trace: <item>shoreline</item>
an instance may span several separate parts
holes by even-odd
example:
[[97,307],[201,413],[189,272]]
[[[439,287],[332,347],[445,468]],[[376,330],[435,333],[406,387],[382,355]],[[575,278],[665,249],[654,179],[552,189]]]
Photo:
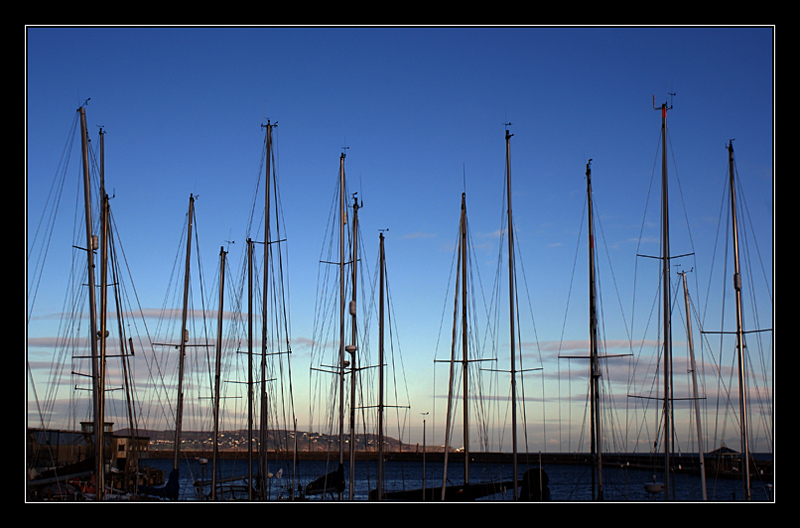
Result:
[[[516,455],[518,464],[587,465],[592,464],[592,456],[587,453],[529,453]],[[647,470],[661,466],[663,455],[639,454],[603,454],[603,466]],[[735,469],[733,462],[738,461],[738,456],[717,457],[713,455],[705,455],[706,473],[711,472],[722,478],[741,478],[741,473]],[[444,452],[410,452],[384,451],[384,460],[395,462],[418,462],[441,463],[444,459]],[[671,455],[674,473],[700,474],[699,459],[696,455]],[[513,463],[513,454],[500,452],[470,452],[470,462],[508,464]],[[297,451],[297,461],[317,461],[337,458],[339,453],[320,451]],[[773,470],[773,459],[764,460],[757,459],[751,462],[751,473],[771,477]],[[248,452],[239,450],[219,450],[218,457],[225,460],[245,459]],[[211,450],[181,450],[182,456],[189,459],[212,458],[213,454]],[[273,460],[292,460],[296,457],[294,451],[278,451],[270,450],[267,457]],[[174,456],[173,451],[165,449],[151,450],[147,451],[147,459],[168,459]],[[362,451],[355,454],[356,461],[378,461],[378,451]],[[464,461],[464,452],[452,452],[448,454],[448,463],[458,464]],[[255,450],[252,454],[253,460],[258,460],[258,454]],[[345,461],[349,461],[349,452],[343,454]]]

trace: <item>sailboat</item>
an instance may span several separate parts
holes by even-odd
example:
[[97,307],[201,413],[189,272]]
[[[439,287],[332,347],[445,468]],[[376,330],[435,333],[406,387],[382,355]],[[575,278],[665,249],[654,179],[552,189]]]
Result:
[[[277,172],[274,161],[273,133],[278,124],[268,120],[260,126],[264,131],[262,166],[259,171],[259,179],[264,175],[263,217],[263,240],[252,239],[249,225],[245,250],[247,319],[246,323],[247,361],[246,381],[237,381],[247,386],[247,474],[217,478],[216,471],[212,477],[212,499],[227,498],[264,501],[274,499],[271,487],[270,450],[276,453],[287,449],[292,428],[296,429],[291,364],[291,349],[286,298],[285,251]],[[284,466],[275,473],[279,475],[291,474],[291,483],[278,491],[281,498],[295,499],[296,458],[290,467]],[[254,342],[258,333],[255,329],[256,308],[253,301],[261,299],[260,360],[256,368],[254,359],[258,354]],[[256,244],[263,244],[261,296],[257,296],[255,252]],[[225,497],[214,497],[218,484],[226,484]],[[215,387],[215,405],[220,406],[219,387]],[[222,277],[220,291],[220,315],[222,312]],[[222,332],[221,318],[218,324],[218,335]],[[220,258],[224,261],[224,250],[220,248]],[[253,210],[257,210],[255,192]],[[258,421],[257,439],[254,424]],[[218,336],[218,355],[221,342]],[[237,486],[230,483],[241,481]],[[285,422],[279,423],[281,417]]]
[[661,204],[662,246],[662,252],[661,257],[662,263],[663,337],[663,409],[662,416],[664,421],[663,430],[664,469],[665,474],[663,491],[665,501],[670,499],[671,443],[673,432],[671,428],[672,407],[671,409],[672,397],[671,373],[672,359],[671,311],[670,255],[669,232],[669,218],[666,145],[667,141],[667,111],[672,108],[665,103],[661,104],[662,126],[661,130],[662,148],[662,200]]
[[662,353],[663,367],[663,389],[661,418],[662,422],[661,429],[662,433],[664,478],[662,482],[653,477],[653,481],[644,483],[644,488],[647,493],[654,495],[662,493],[665,501],[670,499],[670,488],[671,456],[672,452],[671,443],[674,433],[671,420],[673,415],[672,404],[672,348],[670,258],[669,231],[669,213],[666,146],[667,140],[667,112],[673,108],[671,104],[664,103],[657,107],[653,96],[653,109],[661,111],[661,148],[661,253],[660,257],[653,257],[661,260],[662,329],[663,333]]
[[184,272],[183,299],[181,315],[181,329],[177,345],[172,344],[167,346],[174,346],[179,349],[177,393],[177,404],[175,418],[173,457],[173,465],[166,485],[162,487],[143,487],[142,493],[149,496],[177,500],[180,495],[180,464],[183,417],[184,397],[183,385],[187,344],[188,340],[187,321],[188,317],[189,287],[191,263],[191,250],[192,230],[195,220],[194,206],[195,196],[190,194],[187,218],[187,239]]
[[[739,467],[735,468],[741,476],[742,484],[742,497],[747,501],[752,500],[753,478],[761,479],[761,473],[752,456],[751,439],[750,435],[754,433],[754,424],[758,422],[750,417],[751,405],[748,400],[754,395],[758,395],[761,389],[757,385],[757,379],[749,369],[753,364],[762,363],[762,369],[766,358],[771,364],[771,358],[762,357],[757,363],[750,356],[762,348],[763,344],[758,338],[762,332],[772,332],[769,328],[757,328],[745,329],[744,282],[742,277],[753,278],[752,271],[743,271],[743,265],[750,264],[750,258],[740,255],[741,248],[740,236],[747,241],[747,236],[740,233],[739,219],[742,213],[737,206],[736,179],[733,140],[730,140],[726,146],[728,157],[728,171],[727,192],[730,203],[731,234],[733,265],[732,279],[735,309],[735,331],[703,331],[704,334],[735,334],[735,371],[738,388],[738,426],[740,450],[738,454]],[[754,303],[751,315],[758,325],[758,311]],[[711,460],[717,468],[726,465],[714,456]],[[750,347],[745,338],[750,334],[756,334]],[[772,481],[762,482],[767,488],[772,488]],[[714,452],[728,451],[724,446]],[[749,291],[750,297],[754,299],[753,291]],[[748,223],[744,222],[742,227],[747,227]],[[763,406],[763,402],[759,402],[759,407]]]
[[512,432],[512,470],[513,478],[512,483],[509,487],[512,491],[513,500],[538,501],[550,499],[549,478],[544,470],[540,467],[535,467],[526,471],[520,481],[518,473],[517,412],[517,377],[529,371],[541,370],[541,367],[529,369],[517,368],[517,352],[516,341],[518,337],[515,327],[519,316],[515,301],[517,297],[516,264],[514,236],[515,232],[513,216],[510,153],[510,140],[512,136],[507,127],[512,123],[506,123],[505,135],[506,169],[505,174],[506,184],[508,249],[509,317],[509,332],[510,336],[509,355],[510,373]]
[[[259,388],[260,407],[259,412],[258,473],[255,479],[258,500],[269,500],[270,494],[269,445],[270,435],[275,438],[275,452],[288,448],[288,434],[296,423],[293,393],[291,361],[291,347],[289,331],[285,268],[285,241],[282,230],[277,170],[274,160],[273,131],[277,124],[268,119],[266,124],[261,125],[265,132],[264,148],[265,174],[263,247],[263,266],[260,373],[254,385]],[[283,423],[270,424],[270,416],[285,419]],[[294,479],[296,473],[294,464],[288,470]],[[295,493],[293,486],[289,494]]]
[[738,371],[740,419],[741,456],[743,491],[745,500],[751,500],[750,465],[750,452],[748,434],[747,392],[745,370],[745,348],[742,318],[742,283],[740,270],[738,228],[736,209],[736,203],[733,148],[731,139],[728,147],[729,163],[730,195],[731,199],[734,254],[734,273],[733,277],[736,299],[736,343]]
[[697,440],[699,455],[699,469],[701,480],[701,488],[702,500],[708,500],[707,491],[705,467],[705,459],[703,445],[703,439],[701,417],[699,401],[700,397],[697,382],[697,366],[694,351],[694,344],[691,321],[691,306],[687,284],[686,272],[680,272],[684,294],[684,300],[690,361],[690,368],[692,376],[692,390],[694,397]]
[[[338,425],[338,466],[310,483],[304,489],[305,496],[316,496],[333,495],[342,500],[347,487],[344,474],[345,452],[345,380],[349,370],[350,379],[349,432],[349,500],[354,498],[355,430],[355,403],[357,343],[357,332],[356,315],[358,246],[357,242],[359,202],[355,194],[353,198],[351,277],[352,296],[349,302],[346,297],[346,259],[345,241],[347,233],[346,225],[348,221],[345,199],[346,192],[345,177],[345,155],[342,151],[339,162],[338,185],[338,262],[322,262],[337,265],[338,272],[338,363],[327,368],[311,367],[311,370],[335,374],[339,404],[335,407]],[[346,306],[351,318],[351,341],[346,345]],[[335,408],[328,405],[328,410]]]
[[[663,480],[654,475],[653,481],[644,483],[644,490],[654,498],[662,495],[663,500],[672,500],[675,496],[674,480],[671,475],[675,470],[674,452],[678,449],[676,438],[675,401],[679,399],[675,396],[672,380],[676,371],[672,366],[672,287],[670,283],[670,260],[690,255],[671,255],[666,155],[666,118],[672,104],[656,106],[654,97],[653,109],[661,111],[661,255],[657,258],[661,260],[662,331],[663,337],[660,354],[662,383],[662,394],[657,399],[661,401],[658,430],[660,435],[653,445],[663,458]],[[747,367],[758,363],[747,358],[748,349],[742,319],[742,272],[739,265],[739,250],[736,191],[732,141],[725,146],[728,152],[728,180],[726,184],[730,201],[729,212],[732,218],[732,248],[734,267],[732,279],[735,302],[736,331],[710,331],[700,326],[700,334],[734,334],[736,339],[735,348],[736,375],[738,379],[738,416],[734,418],[735,428],[739,433],[741,448],[740,459],[741,467],[736,469],[742,480],[742,492],[746,501],[751,499],[750,480],[755,473],[750,466],[754,462],[750,452],[748,398],[759,392],[748,388]],[[688,351],[689,355],[687,372],[691,375],[691,396],[685,399],[694,400],[693,407],[698,454],[696,461],[701,476],[699,495],[706,501],[709,496],[706,476],[718,470],[720,475],[724,474],[723,466],[727,466],[733,457],[725,446],[713,453],[704,453],[704,438],[712,433],[703,430],[698,400],[705,398],[700,393],[697,381],[699,374],[695,357],[691,323],[692,315],[691,304],[687,284],[687,272],[678,272],[683,288],[683,303],[685,307]],[[718,385],[721,389],[715,427],[721,427],[723,435],[726,429],[722,413],[735,397],[725,393],[727,384],[722,375],[721,356],[717,365]],[[769,413],[765,413],[765,427],[768,431]],[[725,453],[718,463],[715,454],[719,452]],[[756,329],[751,332],[765,332],[770,330]],[[722,338],[720,338],[720,357],[722,348]],[[725,300],[727,296],[723,294],[720,299]],[[713,294],[708,299],[717,299]],[[727,404],[720,401],[727,398]]]
[[[673,387],[673,339],[672,335],[671,260],[693,255],[693,253],[670,255],[670,244],[669,192],[667,170],[667,115],[672,106],[666,102],[657,107],[653,97],[653,108],[661,113],[661,253],[658,257],[637,254],[637,257],[658,258],[661,262],[661,282],[662,340],[661,347],[662,393],[660,398],[661,406],[659,426],[663,455],[663,480],[659,480],[654,474],[653,480],[643,484],[644,489],[652,498],[662,494],[665,501],[671,500],[674,496],[672,477],[675,436],[674,400],[676,400]],[[693,364],[693,351],[690,345],[690,360]],[[687,307],[687,326],[691,316]],[[696,388],[695,393],[690,399],[697,399]],[[655,440],[654,447],[658,446],[658,440]],[[688,307],[688,297],[684,298]],[[699,414],[698,417],[698,435],[699,433]]]
[[[466,300],[468,292],[467,271],[467,222],[466,193],[462,193],[457,253],[458,257],[457,265],[458,269],[455,292],[454,305],[453,340],[451,344],[451,352],[446,424],[445,429],[444,463],[441,487],[424,488],[420,490],[386,491],[381,494],[381,498],[388,500],[415,501],[468,501],[501,491],[514,483],[469,484],[469,422],[468,367],[471,360],[468,356],[468,304]],[[459,324],[461,328],[461,347],[462,357],[460,361],[462,370],[463,388],[464,484],[448,485],[447,473],[450,450],[450,441],[451,433],[450,426],[453,407],[453,384],[457,359],[458,342],[455,338]],[[459,307],[459,293],[462,299]],[[460,311],[460,318],[455,317]]]
[[596,308],[596,289],[594,255],[593,210],[593,201],[591,181],[591,159],[586,165],[589,242],[590,312],[590,394],[591,420],[591,452],[593,463],[592,479],[593,483],[592,499],[603,500],[602,451],[602,441],[603,435],[601,424],[599,379],[600,375],[600,368],[598,362],[598,326]]
[[[86,280],[80,280],[81,288],[85,287],[89,308],[89,356],[73,355],[72,361],[89,359],[91,368],[89,375],[73,368],[73,375],[89,377],[92,381],[91,422],[82,422],[80,433],[53,431],[43,425],[41,430],[29,428],[29,441],[32,455],[28,461],[32,477],[27,484],[29,497],[33,499],[51,498],[108,500],[127,499],[136,496],[138,484],[163,481],[163,474],[159,471],[148,471],[143,476],[139,463],[142,452],[146,450],[146,439],[137,435],[136,403],[132,388],[130,363],[133,352],[133,337],[126,339],[120,290],[121,276],[117,256],[108,195],[105,190],[104,165],[104,130],[100,128],[99,182],[100,209],[99,222],[99,236],[94,234],[92,210],[89,140],[85,109],[88,99],[77,111],[80,128],[85,234],[85,247],[73,246],[86,254]],[[121,363],[121,382],[123,386],[126,417],[129,425],[129,435],[113,435],[111,422],[106,417],[107,367],[107,358],[119,358]],[[84,437],[90,450],[83,457],[64,464],[58,453],[52,456],[52,449],[59,450],[58,440],[61,435],[65,437]],[[111,352],[108,338],[112,331],[107,315],[111,300],[116,304],[119,356]],[[42,467],[42,453],[45,449],[49,452],[47,466]],[[95,262],[95,252],[100,249],[100,262]],[[97,286],[100,292],[99,306],[95,296]],[[108,288],[113,288],[113,299],[109,299]],[[99,285],[95,272],[99,270]],[[82,293],[76,298],[85,299]]]
[[[89,459],[91,463],[92,489],[96,490],[95,495],[97,500],[102,500],[105,489],[104,466],[104,452],[103,381],[103,372],[104,360],[100,354],[105,352],[105,344],[104,333],[99,335],[97,326],[96,283],[95,271],[94,252],[98,247],[97,238],[93,233],[93,224],[91,210],[91,196],[88,137],[85,108],[85,104],[79,108],[84,193],[86,246],[87,266],[88,297],[89,311],[89,332],[92,390],[92,410],[93,420],[92,424],[93,450]],[[98,335],[103,345],[98,344]]]
[[589,338],[590,348],[588,356],[578,355],[559,355],[559,359],[589,359],[589,388],[588,393],[590,424],[591,490],[591,500],[604,501],[603,460],[603,439],[605,435],[601,402],[601,389],[600,382],[602,375],[600,363],[601,359],[624,356],[629,354],[601,354],[600,349],[597,282],[597,268],[595,261],[597,248],[594,230],[594,201],[592,183],[592,159],[588,159],[585,170],[587,206],[588,212],[588,231],[589,323]]
[[219,445],[220,397],[222,346],[223,317],[224,297],[225,271],[226,253],[223,246],[220,249],[220,266],[219,301],[216,352],[215,359],[214,392],[213,400],[214,414],[213,446],[212,457],[211,500],[217,500],[217,495],[218,476],[217,465],[219,454]]
[[[516,289],[510,168],[510,138],[514,135],[505,129],[506,157],[506,175],[508,238],[510,347],[510,377],[512,416],[512,478],[494,482],[474,483],[469,482],[469,406],[468,383],[469,363],[478,360],[469,358],[468,353],[469,318],[468,313],[468,282],[467,278],[468,248],[466,193],[462,193],[458,243],[458,270],[454,303],[454,320],[451,352],[444,454],[444,467],[441,487],[419,490],[388,492],[383,495],[388,499],[403,500],[470,501],[511,490],[514,500],[550,500],[549,478],[542,468],[529,468],[520,480],[517,465],[517,439],[516,390],[517,376],[527,369],[516,370],[516,337],[515,322],[517,318],[515,306]],[[461,362],[463,390],[463,442],[464,484],[448,484],[447,469],[450,450],[450,428],[453,400],[453,383],[455,372],[457,343],[455,338],[458,324],[461,328]],[[460,320],[455,320],[455,315],[459,313],[459,289],[461,294]]]
[[[283,265],[281,250],[273,248],[282,242],[280,227],[271,223],[272,216],[279,217],[276,178],[272,166],[272,130],[277,125],[268,121],[266,125],[265,144],[266,173],[265,177],[263,263],[261,349],[258,379],[254,380],[253,277],[254,246],[256,241],[247,237],[247,271],[248,321],[247,326],[248,386],[248,471],[247,476],[231,476],[219,479],[217,464],[217,442],[221,402],[220,387],[221,380],[220,367],[222,348],[222,321],[224,288],[225,250],[220,248],[220,292],[218,316],[216,369],[214,383],[214,446],[212,454],[212,475],[210,481],[200,480],[195,481],[195,488],[202,491],[207,484],[211,486],[208,496],[212,500],[223,498],[221,485],[227,484],[224,498],[230,497],[263,501],[271,499],[269,460],[270,416],[277,415],[270,408],[278,399],[289,406],[290,419],[295,423],[290,364],[275,369],[271,366],[273,361],[288,361],[291,350],[289,345],[288,326],[285,320]],[[186,336],[186,319],[194,197],[190,197],[190,204],[183,309],[183,332]],[[179,388],[178,413],[173,471],[170,476],[177,481],[183,394]],[[256,386],[260,405],[258,423],[257,473],[253,475],[254,405]],[[273,370],[283,372],[289,379],[282,379],[278,390],[287,390],[288,396],[277,398],[269,386],[278,378],[272,377]],[[170,492],[169,498],[177,498],[178,490],[173,490],[168,483],[164,490],[147,490],[160,496]],[[271,315],[284,322],[273,327],[270,322]],[[183,351],[179,373],[179,387],[183,378]],[[242,486],[230,486],[233,481],[244,481]],[[272,284],[276,289],[275,293],[268,289]],[[294,494],[294,486],[290,486],[290,495]],[[273,199],[276,206],[275,210],[271,209]],[[276,436],[288,433],[285,429]]]

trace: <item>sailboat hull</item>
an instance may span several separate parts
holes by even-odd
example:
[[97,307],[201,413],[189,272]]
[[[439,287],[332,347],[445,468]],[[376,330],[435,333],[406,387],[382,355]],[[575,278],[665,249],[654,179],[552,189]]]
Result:
[[[472,501],[493,495],[503,493],[513,488],[515,484],[519,486],[519,501],[550,501],[549,478],[546,472],[537,468],[530,468],[518,483],[512,480],[496,482],[446,486],[443,499],[441,487],[391,492],[383,492],[381,499],[396,501],[429,501],[462,502]],[[372,490],[369,496],[370,500],[377,500],[378,490]]]

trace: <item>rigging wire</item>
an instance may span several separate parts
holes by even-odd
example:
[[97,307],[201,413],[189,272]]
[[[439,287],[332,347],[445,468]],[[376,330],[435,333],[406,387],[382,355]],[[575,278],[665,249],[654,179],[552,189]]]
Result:
[[31,276],[31,281],[28,286],[28,299],[29,305],[28,309],[27,324],[30,321],[41,281],[55,226],[58,211],[66,181],[66,176],[70,158],[78,128],[79,114],[76,112],[71,125],[69,134],[67,139],[47,196],[44,209],[28,249],[27,260],[29,264],[41,230],[45,230],[41,233],[43,238]]
[[[564,341],[564,337],[569,309],[576,268],[577,268],[577,261],[581,240],[583,228],[587,211],[588,197],[584,194],[583,207],[579,224],[578,233],[570,278],[567,295],[567,299],[557,353],[557,357],[560,358]],[[561,405],[559,405],[559,445],[563,445],[563,439],[561,430],[561,426],[563,418],[561,415]],[[568,384],[568,395],[572,394],[571,382],[573,377],[571,373],[567,376]],[[568,405],[568,410],[567,423],[572,424],[572,405]],[[561,372],[559,363],[558,377],[559,387],[559,398],[561,401]],[[571,441],[571,434],[568,434],[567,441],[567,452],[572,452]],[[571,365],[571,360],[568,358],[568,364]]]
[[[745,288],[750,303],[743,311],[745,338],[754,337],[755,346],[752,354],[746,341],[744,347],[748,373],[748,393],[752,392],[760,410],[758,419],[749,422],[751,430],[746,433],[754,440],[758,435],[754,430],[757,420],[761,420],[758,428],[765,433],[766,448],[772,450],[771,400],[772,396],[768,376],[770,368],[766,361],[771,360],[772,342],[764,348],[760,330],[746,330],[751,319],[755,329],[759,329],[759,303],[756,299],[754,286],[756,282],[754,273],[757,266],[752,256],[750,244],[755,243],[756,262],[761,265],[767,299],[770,304],[774,303],[769,282],[756,240],[752,235],[755,231],[748,209],[741,179],[737,175],[734,179],[736,185],[740,242],[742,274],[747,276],[750,287]],[[723,359],[727,349],[724,329],[728,304],[727,294],[730,274],[728,261],[731,256],[731,219],[729,168],[726,162],[724,177],[720,179],[721,191],[720,211],[707,288],[706,303],[703,313],[704,320],[710,308],[712,299],[718,299],[721,307],[719,318],[719,328],[724,330],[717,336],[716,357],[712,356],[717,377],[716,419],[712,438],[715,444],[725,445],[728,421],[738,432],[739,425],[737,404],[738,398],[732,394],[737,384],[732,377],[732,371],[736,370],[735,354],[731,354],[727,381],[721,377]],[[724,285],[717,298],[712,295],[711,290],[716,270],[716,261],[718,253],[722,254],[720,277]],[[753,355],[757,356],[761,372],[761,379],[755,377],[756,369],[753,363]],[[719,252],[721,235],[723,248]],[[762,383],[766,392],[762,394]],[[704,336],[703,343],[709,338]],[[720,228],[724,226],[724,234]],[[734,159],[734,172],[736,167]]]

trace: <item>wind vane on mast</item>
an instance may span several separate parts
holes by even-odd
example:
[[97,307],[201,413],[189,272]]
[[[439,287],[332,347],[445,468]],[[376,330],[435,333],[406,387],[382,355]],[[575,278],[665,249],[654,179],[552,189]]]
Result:
[[673,106],[672,105],[672,98],[677,94],[674,92],[667,92],[670,97],[670,102],[669,106],[666,106],[666,101],[661,107],[657,107],[655,103],[655,95],[653,95],[653,106],[654,110],[660,109],[663,108],[667,110],[671,110]]

